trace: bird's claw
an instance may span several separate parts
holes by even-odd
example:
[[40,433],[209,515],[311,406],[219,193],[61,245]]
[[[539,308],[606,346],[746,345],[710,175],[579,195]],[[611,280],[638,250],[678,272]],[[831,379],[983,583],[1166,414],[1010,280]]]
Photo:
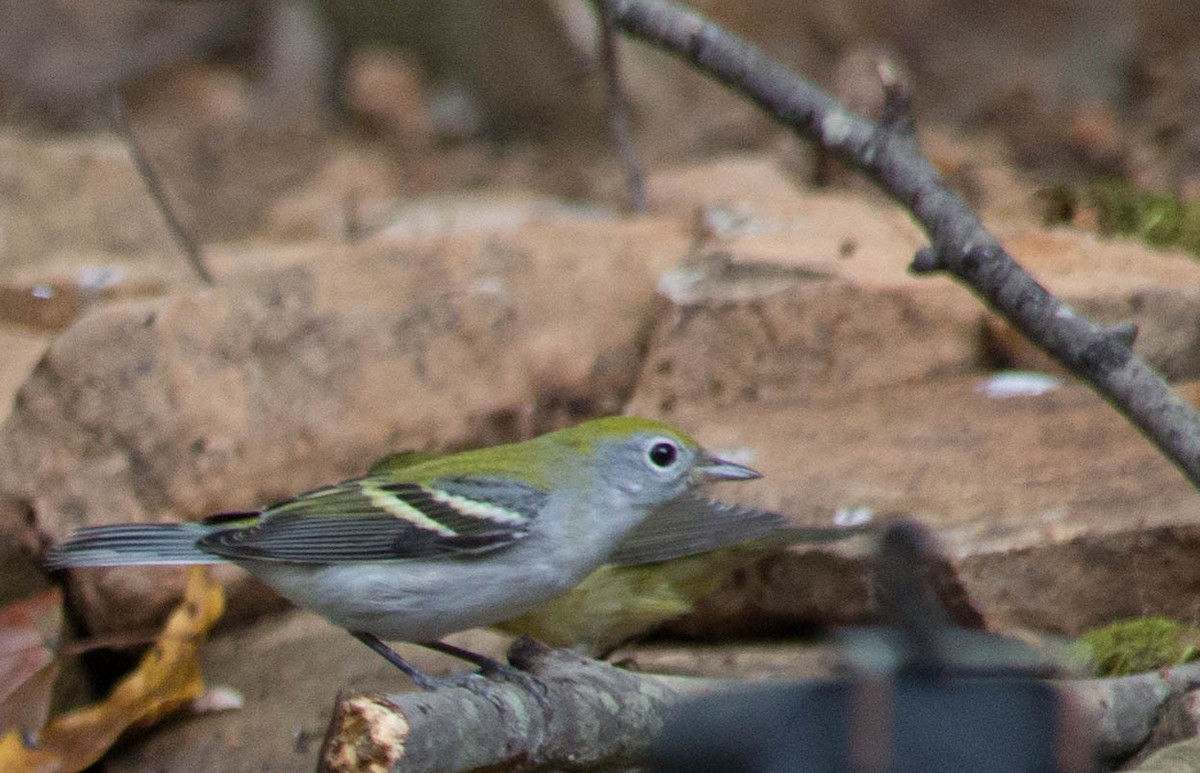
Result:
[[531,694],[543,710],[549,709],[546,686],[528,673],[504,664],[497,663],[496,666],[485,667],[478,671],[467,671],[455,672],[442,677],[428,677],[425,683],[417,683],[422,689],[430,691],[445,687],[459,687],[487,700],[500,710],[504,710],[504,702],[496,689],[500,682],[509,682],[519,685]]

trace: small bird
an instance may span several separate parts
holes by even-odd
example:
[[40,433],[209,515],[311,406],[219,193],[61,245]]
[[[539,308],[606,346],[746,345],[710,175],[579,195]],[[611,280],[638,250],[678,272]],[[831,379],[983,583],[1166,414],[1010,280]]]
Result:
[[587,422],[521,442],[433,457],[401,454],[378,464],[365,476],[307,492],[254,513],[221,514],[197,523],[108,525],[85,528],[49,550],[44,563],[51,570],[86,567],[230,562],[241,566],[296,604],[314,611],[343,628],[394,664],[425,690],[453,683],[470,687],[475,682],[454,677],[439,679],[421,673],[382,641],[402,639],[476,663],[488,674],[517,676],[493,660],[438,640],[447,634],[518,617],[572,588],[593,570],[636,549],[643,556],[678,554],[685,541],[698,539],[693,520],[722,519],[721,505],[693,494],[705,482],[758,478],[753,469],[713,456],[685,434],[661,422],[635,417],[608,417]]
[[[694,611],[697,602],[718,590],[731,573],[792,545],[827,543],[878,531],[876,524],[790,527],[785,516],[774,512],[718,502],[691,494],[661,506],[623,538],[606,563],[587,575],[579,584],[530,611],[488,627],[508,635],[531,637],[553,647],[566,647],[592,656],[604,656],[624,643],[654,629],[661,624]],[[405,451],[386,456],[371,466],[374,473],[427,461],[438,457],[431,452]]]

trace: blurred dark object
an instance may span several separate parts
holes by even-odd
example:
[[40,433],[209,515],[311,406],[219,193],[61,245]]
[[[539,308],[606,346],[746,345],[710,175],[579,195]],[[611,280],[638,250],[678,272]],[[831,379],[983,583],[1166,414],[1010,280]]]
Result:
[[[653,771],[869,771],[1021,771],[1094,770],[1084,754],[1064,748],[1062,698],[1052,686],[1035,680],[953,681],[943,683],[910,677],[890,684],[886,693],[871,695],[850,682],[829,682],[755,690],[689,702],[674,713],[652,750]],[[862,726],[871,720],[880,720],[891,739],[871,738],[871,729]],[[1064,751],[1084,759],[1072,765],[1061,759]]]
[[651,768],[657,771],[924,771],[1089,771],[1097,769],[1092,741],[1082,727],[1081,714],[1060,690],[1037,679],[1047,668],[1022,654],[1023,647],[1003,638],[952,627],[925,578],[924,563],[937,555],[930,536],[917,524],[907,521],[890,526],[882,537],[875,568],[880,607],[888,628],[844,636],[848,674],[844,679],[765,688],[709,696],[679,705],[651,749]]

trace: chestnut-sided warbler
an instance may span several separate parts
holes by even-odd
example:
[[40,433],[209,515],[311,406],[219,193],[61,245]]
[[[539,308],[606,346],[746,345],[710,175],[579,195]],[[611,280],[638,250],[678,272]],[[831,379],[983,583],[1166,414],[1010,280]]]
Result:
[[[602,566],[598,567],[572,588],[528,612],[489,626],[505,634],[530,636],[554,647],[569,647],[586,654],[603,655],[620,644],[693,610],[697,601],[715,592],[732,572],[793,544],[831,542],[863,532],[863,527],[788,527],[785,516],[765,510],[726,504],[690,494],[656,508],[652,515],[628,533]],[[408,451],[389,455],[374,463],[372,473],[429,461],[437,456],[428,452]]]
[[85,528],[49,551],[45,564],[50,569],[106,566],[232,562],[248,570],[285,597],[343,627],[404,671],[421,687],[431,688],[445,682],[426,676],[398,656],[381,639],[415,642],[493,668],[498,664],[437,640],[448,633],[518,617],[568,590],[602,564],[636,550],[639,556],[681,555],[679,544],[705,542],[711,529],[696,526],[726,507],[693,494],[702,482],[758,478],[752,469],[713,456],[682,432],[660,422],[634,417],[597,419],[526,441],[430,458],[398,457],[395,464],[378,463],[366,476],[308,492],[253,513],[218,515],[198,523],[109,525]]

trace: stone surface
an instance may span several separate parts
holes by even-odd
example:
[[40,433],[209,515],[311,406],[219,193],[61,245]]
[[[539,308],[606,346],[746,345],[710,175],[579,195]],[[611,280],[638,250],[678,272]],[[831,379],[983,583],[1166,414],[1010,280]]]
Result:
[[[170,234],[131,161],[126,146],[115,137],[39,140],[9,130],[0,132],[0,154],[8,160],[0,168],[0,223],[5,237],[0,244],[0,263],[9,271],[69,256],[76,268],[98,256],[174,260],[176,248]],[[181,259],[176,261],[181,273],[187,271]]]
[[0,414],[6,415],[19,387],[25,380],[47,348],[50,342],[50,335],[41,331],[31,330],[25,327],[8,325],[0,328],[0,361],[4,361],[4,366],[0,368]]
[[679,405],[722,407],[748,402],[782,404],[816,395],[964,372],[978,366],[980,348],[974,331],[982,314],[977,302],[944,278],[914,278],[904,271],[914,252],[925,243],[919,231],[894,208],[868,196],[802,192],[767,158],[732,158],[658,174],[651,178],[652,203],[657,210],[696,221],[702,241],[687,263],[660,279],[659,287],[674,304],[655,333],[630,411],[668,415]]
[[[19,506],[5,518],[4,531],[21,534],[29,527],[19,513],[31,507],[38,532],[59,538],[80,525],[105,522],[173,520],[262,505],[319,484],[358,474],[385,451],[407,448],[444,449],[509,440],[588,415],[617,412],[632,386],[646,330],[658,307],[653,280],[684,252],[683,236],[667,222],[564,219],[509,235],[475,234],[414,247],[381,240],[325,251],[321,259],[231,279],[214,289],[107,306],[89,314],[56,339],[17,397],[13,413],[0,431],[0,493]],[[171,569],[77,571],[72,596],[95,631],[149,626],[168,601],[182,575]]]
[[[722,408],[742,402],[782,403],[821,394],[934,378],[981,369],[997,361],[1013,368],[1046,366],[958,285],[943,277],[915,277],[906,272],[913,253],[926,242],[905,215],[872,196],[801,192],[769,159],[742,156],[661,172],[650,179],[655,210],[695,221],[699,244],[686,264],[660,279],[660,288],[674,304],[654,336],[631,411],[669,413],[682,403]],[[1133,321],[1140,328],[1136,351],[1172,379],[1200,378],[1200,265],[1181,253],[1161,253],[1129,241],[1108,241],[1071,229],[1047,230],[1011,222],[999,237],[1018,261],[1061,298],[1102,322]]]
[[[990,398],[978,391],[983,374],[809,398],[800,410],[761,405],[731,406],[718,418],[705,407],[677,410],[670,416],[713,446],[759,468],[766,477],[721,493],[723,497],[775,509],[804,524],[829,524],[839,515],[904,512],[931,526],[958,567],[958,581],[984,620],[995,628],[1031,627],[1072,634],[1118,617],[1155,614],[1193,616],[1200,569],[1191,559],[1197,493],[1127,422],[1088,389],[1072,382],[1040,396]],[[796,610],[813,593],[799,557],[778,558],[768,590],[756,591],[759,607]],[[862,588],[844,571],[842,589],[861,598]]]
[[[1017,261],[1061,299],[1100,323],[1133,322],[1139,329],[1134,351],[1171,380],[1200,379],[1200,268],[1200,264],[1182,251],[1161,252],[1129,240],[1106,240],[1092,234],[1063,228],[1054,230],[1032,229],[1001,236],[1004,244]],[[1061,367],[1047,361],[1046,356],[999,319],[989,319],[989,332],[999,360],[1008,366],[1061,372]]]
[[[131,772],[151,769],[167,771],[214,770],[241,772],[312,770],[338,693],[347,690],[376,690],[387,693],[414,689],[400,672],[342,630],[309,613],[294,611],[264,619],[253,628],[227,630],[214,636],[201,654],[201,670],[208,687],[231,687],[243,696],[245,703],[241,710],[183,717],[149,731],[134,744],[123,746],[106,757],[106,770]],[[435,675],[469,667],[459,661],[413,646],[397,645],[397,650],[419,668]],[[450,642],[502,657],[504,640],[480,632],[450,638]]]
[[[378,453],[400,447],[444,448],[501,440],[599,412],[626,410],[675,420],[709,442],[749,448],[768,480],[731,493],[815,524],[856,508],[910,513],[935,525],[961,566],[965,605],[999,626],[1053,624],[1068,632],[1130,605],[1074,602],[1072,615],[1058,615],[1046,594],[1005,594],[996,573],[1007,556],[1064,567],[1077,538],[1118,539],[1140,528],[1183,524],[1193,493],[1138,435],[1081,386],[1040,397],[990,401],[973,391],[988,362],[978,302],[947,279],[910,277],[904,269],[922,237],[905,218],[868,196],[803,193],[772,161],[738,157],[654,175],[655,206],[666,218],[624,222],[529,197],[466,196],[366,207],[358,215],[369,239],[353,246],[327,241],[276,247],[219,246],[208,251],[220,288],[179,294],[188,282],[163,273],[156,290],[172,296],[103,305],[59,338],[22,392],[19,409],[0,435],[5,530],[29,545],[92,521],[175,519],[252,506],[355,473]],[[1113,321],[1133,315],[1142,329],[1141,352],[1176,376],[1194,372],[1197,268],[1190,260],[1075,233],[1013,228],[1004,241],[1042,280],[1083,309],[1115,309]],[[705,637],[741,630],[782,633],[813,619],[859,621],[871,615],[861,557],[836,550],[788,554],[742,574],[678,632]],[[174,585],[167,573],[79,572],[74,597],[101,628],[148,625]],[[22,282],[56,273],[61,258],[25,266]],[[262,595],[240,581],[233,608],[244,613]],[[675,261],[687,252],[686,221],[700,245],[681,267]]]
[[[837,279],[795,279],[790,285],[752,299],[673,306],[654,334],[639,387],[629,406],[632,412],[671,416],[683,405],[716,410],[742,404],[764,403],[781,407],[824,394],[834,394],[967,372],[978,365],[980,349],[973,328],[978,315],[953,288],[942,286],[880,288]],[[737,263],[741,272],[772,272],[778,264]]]

